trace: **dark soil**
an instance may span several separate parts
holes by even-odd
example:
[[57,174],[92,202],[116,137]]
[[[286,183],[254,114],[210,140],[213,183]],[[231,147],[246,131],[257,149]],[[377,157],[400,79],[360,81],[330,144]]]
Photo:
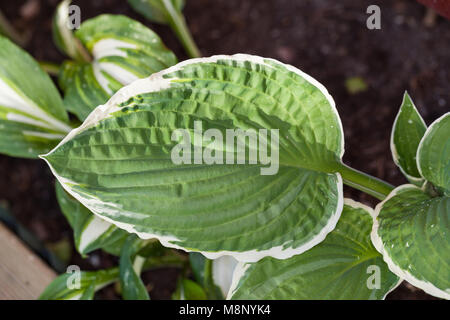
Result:
[[[392,161],[389,146],[391,127],[405,90],[409,91],[427,124],[450,109],[450,22],[442,18],[426,19],[426,8],[411,0],[312,0],[187,0],[185,15],[191,30],[204,56],[220,54],[248,53],[275,58],[300,68],[317,79],[326,86],[334,98],[344,126],[346,143],[345,163],[397,185],[407,182]],[[45,243],[52,243],[71,238],[71,230],[59,210],[54,193],[54,178],[43,161],[15,159],[0,155],[0,201],[8,207],[15,217]],[[52,43],[51,32],[51,17],[58,0],[1,1],[0,8],[17,28],[28,33],[30,40],[26,48],[38,60],[61,62],[64,58]],[[132,11],[124,0],[73,1],[80,6],[83,20],[104,13],[124,14],[142,22],[156,31],[182,61],[187,57],[169,28],[149,23]],[[147,273],[144,278],[153,298],[169,299],[178,273],[173,269],[161,269]],[[83,260],[75,253],[70,260],[85,269],[94,269],[112,266],[117,259],[96,251],[88,260]],[[389,299],[426,299],[433,298],[405,283],[388,296]],[[371,4],[379,4],[382,15],[382,30],[371,30],[366,29],[366,8]],[[349,94],[344,82],[351,77],[361,77],[369,87],[359,94]],[[355,190],[346,189],[346,195],[371,205],[377,204],[374,199]],[[102,293],[103,298],[117,297],[112,290]]]

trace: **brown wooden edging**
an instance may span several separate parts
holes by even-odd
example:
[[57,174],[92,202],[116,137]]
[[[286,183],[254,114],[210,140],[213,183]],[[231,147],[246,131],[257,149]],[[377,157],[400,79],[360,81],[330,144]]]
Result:
[[0,300],[25,300],[38,298],[47,285],[56,277],[56,273],[51,269],[37,256],[16,237],[5,225],[0,222]]

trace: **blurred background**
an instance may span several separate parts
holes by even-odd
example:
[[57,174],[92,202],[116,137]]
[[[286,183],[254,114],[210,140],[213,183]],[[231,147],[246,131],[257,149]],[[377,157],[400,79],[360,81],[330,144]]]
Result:
[[[323,83],[334,98],[344,126],[346,150],[344,160],[349,165],[397,185],[407,182],[393,163],[389,147],[391,128],[406,89],[410,93],[427,125],[450,109],[450,22],[413,0],[186,0],[184,14],[193,36],[203,55],[246,53],[269,57],[294,65]],[[65,264],[76,264],[86,270],[110,267],[116,264],[116,258],[99,251],[89,255],[89,259],[82,259],[73,248],[71,229],[59,209],[54,192],[54,179],[44,161],[15,159],[0,155],[0,204],[11,213],[9,218],[22,225]],[[1,0],[0,10],[28,40],[24,48],[38,60],[60,63],[64,58],[52,42],[50,22],[59,0]],[[168,27],[150,23],[137,13],[123,0],[86,0],[72,2],[80,7],[82,21],[103,13],[124,14],[145,24],[157,32],[167,46],[175,52],[180,61],[188,58],[173,33]],[[143,277],[153,299],[168,299],[175,288],[178,269],[164,268],[145,273]],[[404,283],[389,295],[388,299],[432,299],[419,289]],[[377,4],[381,9],[381,30],[370,30],[366,28],[367,6]],[[346,189],[346,195],[370,205],[376,204],[376,200],[357,191]],[[118,297],[113,288],[106,288],[99,297],[111,299]]]

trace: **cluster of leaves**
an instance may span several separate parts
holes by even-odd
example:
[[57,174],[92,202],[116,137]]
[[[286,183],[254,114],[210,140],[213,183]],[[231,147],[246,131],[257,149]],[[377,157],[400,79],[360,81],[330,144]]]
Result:
[[[438,297],[449,298],[450,278],[449,254],[450,174],[450,112],[444,115],[427,128],[407,93],[393,128],[391,148],[394,160],[411,183],[397,188],[350,168],[343,163],[344,137],[341,122],[332,98],[321,84],[298,69],[275,60],[242,54],[188,60],[175,65],[176,58],[153,32],[141,24],[123,16],[104,15],[85,21],[74,34],[65,28],[69,1],[63,1],[55,15],[54,38],[59,48],[72,59],[63,63],[58,79],[65,98],[61,97],[51,80],[31,57],[6,39],[0,39],[0,152],[21,157],[40,157],[46,161],[57,179],[56,192],[60,207],[73,229],[77,249],[83,256],[99,248],[120,257],[119,267],[113,269],[82,273],[79,288],[68,289],[69,273],[58,277],[42,295],[43,299],[93,298],[95,291],[113,282],[120,281],[120,291],[125,299],[150,299],[140,276],[141,271],[163,265],[177,265],[183,270],[174,299],[382,299],[403,279]],[[194,120],[203,122],[204,129],[216,128],[224,137],[227,129],[279,129],[279,172],[271,176],[260,175],[261,165],[176,165],[171,160],[170,151],[178,143],[170,136],[175,129],[186,129],[194,136]],[[130,1],[133,6],[152,20],[175,26],[181,15],[182,1]],[[357,188],[383,200],[374,210],[342,196],[343,183]],[[201,151],[236,153],[230,146],[204,140]],[[174,248],[190,252],[188,259]],[[79,119],[69,121],[68,111]],[[375,270],[375,278],[370,278],[369,270]]]

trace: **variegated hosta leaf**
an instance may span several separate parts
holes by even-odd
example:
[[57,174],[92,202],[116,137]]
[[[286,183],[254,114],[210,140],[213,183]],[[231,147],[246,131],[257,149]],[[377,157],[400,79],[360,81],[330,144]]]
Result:
[[450,112],[445,114],[434,122],[427,130],[418,148],[417,155],[417,161],[420,174],[428,181],[432,183],[437,188],[439,192],[450,197]]
[[101,15],[83,23],[75,35],[87,49],[94,59],[89,63],[75,62],[71,61],[64,63],[59,79],[60,84],[65,93],[64,103],[67,109],[78,116],[82,121],[97,106],[106,102],[108,98],[120,88],[132,82],[137,79],[146,77],[156,72],[166,68],[176,63],[176,58],[172,52],[167,49],[155,33],[140,23],[124,16],[116,15]]
[[62,211],[72,228],[74,233],[75,246],[80,254],[85,255],[97,249],[103,249],[108,252],[115,255],[119,255],[122,246],[129,233],[102,219],[95,215],[91,212],[79,202],[62,189],[61,185],[57,182],[56,187],[56,193],[58,202]]
[[0,153],[18,157],[33,158],[52,149],[71,129],[68,123],[68,117],[63,107],[62,101],[58,91],[49,77],[39,66],[30,55],[5,38],[0,37]]
[[239,263],[234,273],[232,286],[227,299],[286,299],[327,300],[350,299],[355,300],[382,299],[399,284],[399,278],[389,271],[381,256],[371,243],[370,234],[372,223],[372,209],[354,201],[346,199],[342,215],[335,229],[326,238],[323,242],[303,254],[284,260],[279,260],[268,257],[254,264]]
[[53,25],[52,30],[53,38],[54,42],[59,49],[73,59],[83,62],[90,61],[91,59],[88,53],[81,43],[79,39],[75,37],[72,30],[75,26],[75,21],[70,21],[69,14],[76,14],[69,11],[71,0],[63,0],[58,6],[55,14],[53,18]]
[[184,0],[128,0],[129,3],[133,8],[135,10],[151,21],[162,24],[169,24],[169,19],[167,11],[169,3],[170,7],[179,12],[181,12],[183,8],[184,4]]
[[394,123],[391,135],[391,150],[394,161],[411,183],[421,186],[424,181],[419,172],[417,166],[416,155],[419,144],[427,128],[425,123],[419,113],[409,95],[405,93],[401,107]]
[[82,271],[79,273],[75,272],[71,273],[65,273],[57,277],[44,291],[39,298],[41,300],[92,300],[95,292],[112,283],[118,280],[119,274],[118,268],[111,268],[111,269],[96,271]]
[[[142,238],[158,238],[165,246],[201,252],[210,259],[230,254],[241,261],[256,261],[266,256],[284,259],[305,251],[322,241],[335,226],[343,206],[342,179],[336,168],[342,167],[343,139],[341,123],[332,98],[320,83],[295,68],[270,59],[247,55],[234,55],[189,60],[146,79],[137,81],[122,89],[106,104],[97,108],[78,129],[72,131],[58,147],[43,157],[66,190],[94,213],[124,229],[136,233]],[[225,138],[227,129],[279,130],[279,147],[274,142],[267,154],[279,154],[279,159],[274,158],[272,163],[273,175],[261,175],[263,171],[270,170],[266,164],[222,164],[202,165],[174,164],[170,154],[179,141],[170,139],[176,129],[186,129],[193,137],[194,123],[201,120],[203,129],[215,128]],[[235,156],[237,148],[216,144],[208,144],[208,150]],[[243,145],[249,150],[248,138]]]
[[448,299],[450,299],[450,198],[445,196],[439,197],[432,197],[416,186],[410,185],[404,185],[397,188],[382,202],[375,208],[376,218],[372,233],[372,239],[378,251],[381,252],[391,271],[415,286],[420,288],[432,295]]

